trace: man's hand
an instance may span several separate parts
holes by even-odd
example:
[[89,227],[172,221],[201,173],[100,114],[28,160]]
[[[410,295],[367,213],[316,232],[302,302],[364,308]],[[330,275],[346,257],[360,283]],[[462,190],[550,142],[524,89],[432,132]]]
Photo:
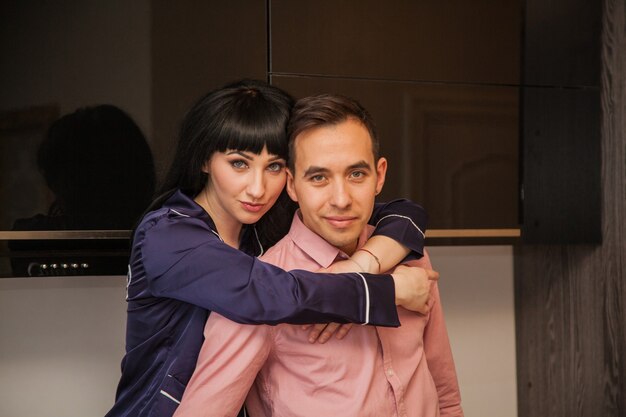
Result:
[[430,309],[430,291],[433,282],[439,279],[439,274],[433,270],[416,267],[411,267],[400,265],[394,269],[392,275],[394,280],[396,295],[396,304],[401,306],[408,310],[414,311],[423,314],[427,314]]

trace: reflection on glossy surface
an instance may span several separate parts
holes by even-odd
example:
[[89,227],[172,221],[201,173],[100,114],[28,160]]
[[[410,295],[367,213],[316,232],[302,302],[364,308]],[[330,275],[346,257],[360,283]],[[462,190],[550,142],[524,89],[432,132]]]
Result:
[[381,142],[381,154],[390,160],[386,186],[381,198],[407,197],[423,204],[430,214],[429,228],[515,228],[518,224],[518,88],[509,87],[442,85],[305,77],[273,76],[273,83],[299,97],[322,92],[340,93],[356,98],[369,110],[376,122]]
[[[78,230],[101,229],[131,229],[150,201],[154,192],[155,178],[153,159],[145,138],[136,124],[124,111],[112,105],[101,105],[80,109],[59,119],[52,124],[37,150],[36,164],[52,197],[51,202],[46,211],[27,218],[13,219],[12,230]],[[70,252],[75,251],[101,250],[123,252],[129,248],[127,240],[115,241],[15,241],[7,244],[12,256],[11,264],[15,275],[38,275],[76,273],[80,270],[100,268],[96,273],[124,273],[126,260],[118,261],[112,271],[109,267],[112,261],[100,262]],[[28,254],[38,250],[65,251],[70,258]],[[42,189],[29,190],[32,194],[43,193]],[[70,268],[74,263],[78,267]]]
[[[147,206],[154,192],[155,178],[152,156],[145,138],[133,120],[119,108],[108,104],[80,109],[62,117],[51,125],[46,136],[37,149],[36,159],[37,167],[52,195],[52,200],[45,213],[26,218],[15,219],[12,230],[67,230],[104,229],[130,229]],[[29,190],[35,194],[38,190]]]

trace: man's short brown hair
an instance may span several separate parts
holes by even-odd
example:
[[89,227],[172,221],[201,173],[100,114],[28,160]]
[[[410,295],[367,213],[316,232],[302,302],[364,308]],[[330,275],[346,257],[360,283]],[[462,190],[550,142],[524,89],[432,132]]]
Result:
[[289,168],[294,172],[295,162],[295,140],[298,135],[308,130],[331,125],[336,125],[349,119],[353,119],[359,122],[367,129],[372,141],[372,148],[375,162],[379,157],[379,143],[374,123],[372,118],[368,111],[359,103],[355,100],[341,95],[331,94],[320,94],[322,95],[311,96],[303,98],[297,101],[293,109],[287,128],[287,133],[289,144]]

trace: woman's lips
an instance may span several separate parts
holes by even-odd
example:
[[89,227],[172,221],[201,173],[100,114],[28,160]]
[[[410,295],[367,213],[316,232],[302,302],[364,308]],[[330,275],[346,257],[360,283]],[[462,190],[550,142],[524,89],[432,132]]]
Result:
[[241,204],[244,209],[245,210],[249,212],[256,213],[260,212],[263,208],[264,204],[251,203],[242,201]]

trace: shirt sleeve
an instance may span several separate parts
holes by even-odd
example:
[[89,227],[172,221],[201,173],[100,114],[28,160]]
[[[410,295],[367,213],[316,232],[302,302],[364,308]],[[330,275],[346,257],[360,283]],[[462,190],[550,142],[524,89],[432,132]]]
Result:
[[[398,326],[399,322],[395,305],[395,290],[393,280],[387,275],[378,275],[349,273],[339,274],[318,274],[300,270],[286,271],[261,261],[223,243],[202,220],[186,217],[179,217],[171,213],[157,221],[140,228],[135,236],[131,266],[132,276],[128,287],[129,300],[152,296],[176,299],[216,312],[236,322],[248,324],[351,322],[385,326]],[[141,293],[143,287],[147,294]]]
[[411,250],[410,259],[419,259],[423,254],[426,227],[428,219],[426,211],[419,205],[407,199],[399,199],[384,203],[379,203],[375,204],[374,210],[369,222],[369,224],[375,226],[374,235],[381,235],[386,236],[402,244]]
[[269,326],[240,325],[229,320],[213,312],[207,321],[204,332],[205,341],[200,352],[195,370],[185,390],[181,403],[173,417],[222,416],[236,416],[241,407],[256,376],[265,362],[271,349],[271,335]]
[[[437,389],[441,417],[463,417],[463,411],[461,407],[461,399],[454,362],[445,323],[438,287],[435,282],[432,289],[433,304],[429,316],[429,320],[424,331],[424,351],[431,374]],[[424,258],[416,263],[417,266],[432,269],[428,255],[425,251]]]

